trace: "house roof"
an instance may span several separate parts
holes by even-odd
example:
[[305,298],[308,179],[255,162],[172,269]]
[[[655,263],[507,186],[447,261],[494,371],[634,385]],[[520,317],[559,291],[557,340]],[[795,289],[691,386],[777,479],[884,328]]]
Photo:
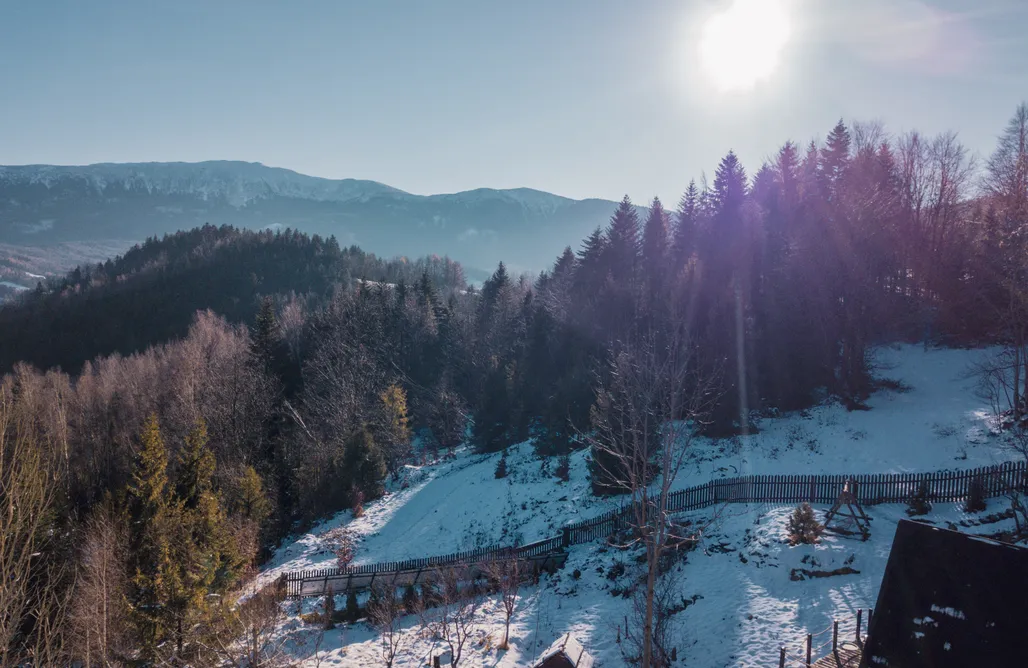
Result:
[[1028,624],[1028,549],[958,532],[904,520],[899,523],[868,632],[863,665],[943,668],[978,665],[1024,665],[1023,633]]
[[594,662],[592,656],[588,654],[576,639],[569,633],[557,639],[547,650],[545,650],[532,666],[537,668],[556,656],[563,654],[567,659],[573,668],[593,668]]

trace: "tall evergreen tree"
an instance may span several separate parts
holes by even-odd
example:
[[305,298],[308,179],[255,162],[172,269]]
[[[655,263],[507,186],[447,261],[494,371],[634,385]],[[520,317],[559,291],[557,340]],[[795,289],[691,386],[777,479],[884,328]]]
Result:
[[614,281],[624,283],[632,281],[638,264],[641,246],[638,216],[634,206],[626,194],[612,217],[606,232],[606,256],[604,264]]
[[674,218],[674,226],[672,236],[671,269],[674,275],[678,275],[688,260],[694,252],[700,211],[700,193],[695,180],[691,180],[680,202]]

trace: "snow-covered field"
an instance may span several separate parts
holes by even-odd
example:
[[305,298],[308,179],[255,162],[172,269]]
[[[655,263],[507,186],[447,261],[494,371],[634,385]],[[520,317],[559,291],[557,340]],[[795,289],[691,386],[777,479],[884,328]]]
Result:
[[[897,521],[906,516],[904,505],[890,504],[866,509],[873,519],[869,542],[828,536],[817,546],[790,547],[783,539],[789,506],[739,505],[696,513],[692,520],[709,526],[700,545],[672,577],[681,597],[694,602],[676,616],[675,643],[685,666],[776,665],[778,648],[783,643],[798,655],[805,633],[822,631],[835,617],[850,630],[856,609],[873,607]],[[879,351],[880,376],[900,381],[909,389],[878,392],[869,402],[871,410],[849,412],[835,403],[761,422],[758,433],[734,439],[694,441],[689,464],[674,485],[678,488],[747,473],[842,473],[926,471],[987,465],[1014,458],[990,432],[987,403],[974,394],[975,380],[965,377],[968,366],[982,351],[924,350],[914,346],[897,346]],[[386,497],[369,505],[359,520],[344,512],[280,548],[260,576],[266,583],[286,571],[333,566],[332,533],[346,530],[357,539],[356,564],[448,553],[494,543],[527,542],[555,535],[563,524],[595,515],[619,503],[617,499],[598,499],[590,495],[585,451],[572,455],[571,480],[564,484],[542,469],[527,443],[510,448],[507,479],[494,479],[497,456],[460,452],[456,459],[424,467],[411,467]],[[524,590],[512,626],[511,649],[501,653],[495,648],[502,636],[502,608],[494,601],[483,607],[475,641],[461,666],[525,666],[560,635],[571,631],[604,666],[622,666],[616,625],[629,613],[630,601],[615,594],[638,576],[633,554],[595,543],[573,547],[565,569]],[[326,632],[316,653],[310,643],[295,650],[313,666],[381,666],[374,631],[361,624]],[[951,523],[967,531],[991,533],[1008,528],[1009,521],[979,525],[956,504],[938,504],[925,519],[944,527]],[[442,646],[418,634],[416,620],[408,618],[407,651],[395,666],[423,666]],[[859,573],[796,581],[789,578],[792,568],[833,570],[845,564]],[[282,633],[299,633],[298,603],[287,602],[290,617]],[[607,577],[616,562],[626,566],[623,576]],[[317,610],[320,600],[305,600],[302,611]],[[999,499],[991,501],[988,513],[1002,509]]]

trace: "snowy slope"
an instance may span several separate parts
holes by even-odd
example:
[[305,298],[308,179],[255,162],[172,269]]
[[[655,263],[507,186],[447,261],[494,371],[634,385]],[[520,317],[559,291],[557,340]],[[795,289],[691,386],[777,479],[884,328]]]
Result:
[[[849,630],[855,609],[873,607],[897,520],[905,516],[903,505],[881,505],[869,509],[873,522],[870,542],[828,537],[818,546],[790,547],[782,541],[790,506],[732,505],[719,511],[702,511],[690,518],[707,526],[701,549],[690,554],[675,583],[684,598],[699,597],[678,616],[678,650],[694,666],[767,665],[776,661],[780,643],[797,653],[805,633],[821,631],[835,617]],[[965,377],[968,364],[982,352],[900,346],[879,352],[883,375],[909,385],[909,390],[882,392],[871,399],[871,411],[848,412],[837,404],[762,422],[758,434],[737,439],[695,442],[688,469],[676,482],[676,487],[695,485],[717,477],[751,473],[840,473],[922,471],[980,466],[1013,458],[996,437],[990,436],[986,403],[974,395],[974,381]],[[585,452],[573,456],[570,482],[562,483],[542,474],[528,444],[520,444],[508,454],[509,478],[498,481],[492,476],[497,457],[462,453],[453,461],[409,470],[409,480],[354,520],[345,512],[280,549],[262,576],[265,582],[286,571],[334,565],[329,532],[343,528],[358,537],[357,564],[452,552],[498,541],[529,541],[554,535],[562,524],[595,515],[619,503],[617,499],[596,499],[589,494]],[[564,632],[573,632],[605,667],[622,665],[615,626],[629,611],[630,602],[610,592],[625,587],[635,575],[634,555],[596,544],[573,547],[565,569],[526,591],[514,623],[512,650],[499,654],[493,649],[502,634],[502,616],[493,603],[482,614],[481,636],[492,640],[477,648],[469,666],[522,666]],[[318,656],[322,665],[375,666],[377,646],[372,631],[359,625],[326,636]],[[791,568],[835,569],[846,564],[860,573],[797,582],[789,579]],[[976,522],[954,504],[937,504],[928,519],[941,525]],[[411,632],[409,661],[399,666],[423,665],[433,643]],[[610,580],[605,575],[616,561],[627,564],[626,575]],[[286,604],[293,616],[283,633],[300,628],[296,602]],[[991,533],[1007,527],[1007,521],[964,529]],[[308,599],[303,609],[316,609],[320,602]],[[1000,500],[993,500],[989,511],[1000,510]],[[298,656],[310,657],[310,651],[297,649]]]

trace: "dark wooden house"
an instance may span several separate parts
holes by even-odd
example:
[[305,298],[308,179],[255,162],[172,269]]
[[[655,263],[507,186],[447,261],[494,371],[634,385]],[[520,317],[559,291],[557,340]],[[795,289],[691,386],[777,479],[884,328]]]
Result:
[[593,658],[587,653],[579,642],[568,633],[555,642],[532,664],[532,668],[592,668],[594,664]]
[[964,668],[970,666],[1005,666],[1028,665],[1024,635],[1028,625],[1028,549],[979,537],[902,519],[898,526],[869,628],[861,666],[917,668]]

